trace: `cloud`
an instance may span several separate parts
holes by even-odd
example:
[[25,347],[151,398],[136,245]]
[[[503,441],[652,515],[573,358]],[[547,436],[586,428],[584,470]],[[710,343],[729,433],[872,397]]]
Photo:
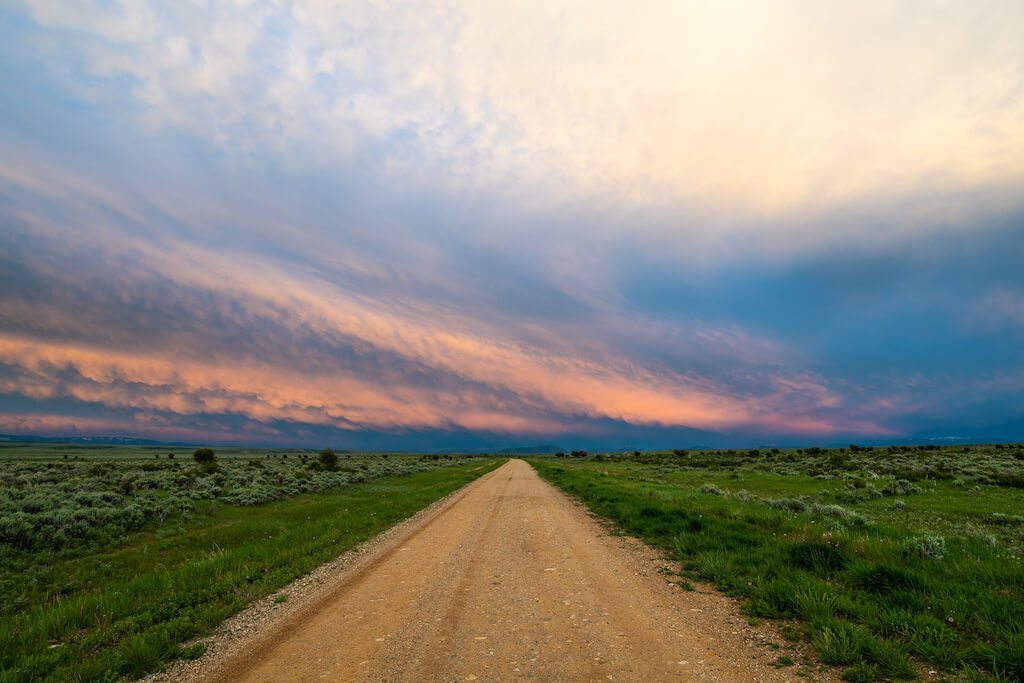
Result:
[[[44,399],[59,397],[123,408],[134,407],[185,414],[236,413],[258,421],[282,420],[352,429],[462,428],[497,432],[554,434],[579,429],[580,421],[609,419],[638,424],[710,428],[753,427],[770,430],[823,432],[836,429],[833,419],[813,414],[818,407],[833,407],[840,400],[807,376],[795,380],[762,372],[756,383],[725,385],[715,378],[639,362],[606,342],[574,339],[580,333],[593,334],[601,322],[531,331],[519,340],[515,326],[501,326],[435,301],[344,289],[307,273],[296,276],[271,260],[253,254],[220,252],[170,241],[87,254],[69,233],[60,246],[32,241],[21,245],[0,303],[0,319],[7,334],[0,335],[0,359],[10,372],[0,391]],[[703,329],[691,334],[681,328],[675,335],[710,348],[732,340],[733,332]],[[645,333],[662,339],[664,333],[656,328]]]
[[290,166],[331,165],[341,158],[365,165],[367,173],[455,192],[481,191],[544,207],[564,201],[550,192],[613,203],[664,205],[743,215],[786,215],[860,200],[1020,181],[1024,166],[1024,55],[1019,44],[1024,15],[1018,3],[868,6],[850,2],[810,8],[799,2],[754,3],[642,2],[628,8],[612,2],[419,2],[415,11],[396,3],[262,2],[220,5],[30,1],[25,8],[39,28],[31,43],[67,72],[67,87],[94,102],[126,108],[149,127],[187,131],[236,155],[274,155]]
[[1000,331],[1006,328],[1015,328],[1024,329],[1024,291],[1016,291],[1005,288],[998,288],[989,292],[974,305],[967,316],[969,324],[982,326],[984,329]]
[[926,418],[1011,424],[1024,389],[1019,318],[1024,57],[1018,39],[1024,16],[1015,4],[867,7],[861,5],[642,3],[417,3],[250,2],[225,5],[30,1],[0,10],[0,76],[13,94],[0,114],[0,411],[10,424],[167,434],[306,443],[342,437],[365,444],[486,444],[547,437],[591,443],[668,444],[671,439],[766,439],[912,434]]

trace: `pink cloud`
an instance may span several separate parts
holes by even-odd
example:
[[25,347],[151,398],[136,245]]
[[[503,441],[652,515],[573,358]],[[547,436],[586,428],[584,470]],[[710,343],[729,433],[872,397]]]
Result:
[[[43,235],[56,257],[35,264],[52,282],[87,288],[91,285],[61,271],[62,258],[73,260],[79,249],[104,263],[111,307],[131,310],[126,304],[152,305],[144,296],[195,294],[180,299],[186,326],[179,331],[133,330],[129,324],[90,319],[72,306],[50,299],[43,306],[25,307],[16,300],[0,300],[0,314],[18,322],[18,332],[0,330],[0,361],[16,370],[14,377],[0,381],[0,390],[37,399],[70,398],[87,403],[180,415],[237,414],[259,422],[281,421],[359,430],[458,429],[527,434],[579,433],[581,422],[607,420],[649,426],[826,434],[851,428],[877,433],[882,429],[865,418],[850,422],[841,416],[844,399],[811,374],[778,370],[762,372],[754,382],[729,381],[634,359],[588,323],[557,322],[546,328],[534,321],[494,320],[476,311],[431,299],[396,295],[391,287],[348,288],[310,268],[302,268],[243,249],[204,248],[180,239],[104,228],[94,214],[83,213],[88,235],[33,220],[32,234]],[[741,329],[702,325],[692,331],[619,314],[599,322],[627,335],[633,333],[695,347],[696,353],[731,361],[739,367],[773,364],[782,367],[788,350],[771,340],[753,338]],[[326,354],[302,356],[300,338],[355,354],[375,354],[384,360],[357,373]],[[225,321],[255,337],[265,329],[272,333],[263,349],[257,337],[237,346],[205,342]],[[388,271],[360,269],[356,258],[342,255],[338,272],[387,282]],[[411,380],[417,372],[431,373],[431,383]],[[136,289],[152,282],[150,293],[136,298]],[[66,190],[102,202],[78,187]],[[118,213],[136,216],[131,206]]]
[[988,331],[1008,327],[1024,327],[1024,292],[1019,292],[1004,288],[991,291],[976,303],[966,317],[966,324],[970,326],[980,325]]

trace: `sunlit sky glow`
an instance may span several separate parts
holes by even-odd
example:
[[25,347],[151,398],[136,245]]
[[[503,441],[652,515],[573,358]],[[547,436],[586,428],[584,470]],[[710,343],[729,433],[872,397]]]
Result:
[[49,435],[112,434],[214,443],[319,444],[375,448],[481,448],[539,443],[648,447],[949,438],[1024,439],[1024,5],[1018,2],[515,2],[198,2],[30,1],[0,6],[0,432]]

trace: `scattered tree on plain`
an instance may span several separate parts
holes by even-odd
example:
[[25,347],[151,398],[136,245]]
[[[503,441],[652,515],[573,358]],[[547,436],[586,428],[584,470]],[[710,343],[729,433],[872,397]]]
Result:
[[328,448],[321,451],[318,457],[320,465],[326,469],[332,470],[336,468],[338,461],[338,456],[333,450]]
[[209,448],[203,447],[204,448],[199,448],[194,451],[193,456],[197,463],[208,463],[213,462],[215,458],[215,454],[213,450]]

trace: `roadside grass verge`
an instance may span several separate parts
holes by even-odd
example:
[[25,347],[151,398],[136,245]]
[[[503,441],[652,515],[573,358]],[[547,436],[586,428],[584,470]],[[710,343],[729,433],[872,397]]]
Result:
[[[728,595],[741,599],[751,617],[798,619],[825,663],[844,667],[844,678],[856,681],[913,679],[919,663],[976,680],[1024,680],[1024,566],[1020,557],[986,534],[940,535],[922,515],[909,525],[903,508],[865,496],[863,504],[845,506],[831,501],[847,493],[833,481],[821,481],[797,474],[785,476],[755,471],[705,472],[679,471],[667,466],[589,457],[578,460],[530,459],[542,477],[584,502],[592,511],[615,522],[623,531],[676,554],[688,576],[708,581]],[[948,528],[958,505],[969,516],[968,494],[951,486],[918,493],[937,498],[922,506],[945,510],[945,516],[932,512],[940,528]],[[993,496],[1000,501],[1007,491],[990,486]],[[1018,506],[1023,499],[1018,488],[1012,494]]]
[[135,534],[127,541],[91,555],[58,559],[47,574],[68,587],[56,598],[0,618],[0,681],[110,681],[137,677],[158,670],[173,658],[201,656],[202,647],[183,649],[181,643],[208,633],[210,629],[253,601],[263,597],[500,465],[502,459],[490,459],[354,484],[314,494],[302,494],[251,508],[212,502],[182,527]]

